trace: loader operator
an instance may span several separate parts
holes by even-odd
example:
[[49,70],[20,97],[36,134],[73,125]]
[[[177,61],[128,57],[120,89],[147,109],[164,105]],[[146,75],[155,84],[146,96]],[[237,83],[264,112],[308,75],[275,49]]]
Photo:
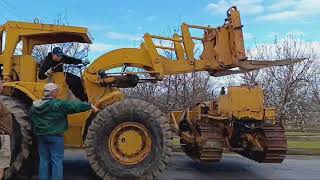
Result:
[[[64,55],[62,49],[58,47],[55,47],[47,56],[40,66],[40,71],[38,75],[39,79],[46,79],[51,73],[58,72],[63,72],[63,64],[75,64],[75,65],[79,64],[88,65],[90,62],[87,60],[82,60],[71,57]],[[65,73],[66,75],[66,82],[69,87],[69,88],[76,97],[82,101],[87,101],[88,99],[84,92],[84,88],[81,81],[80,77],[70,73]]]

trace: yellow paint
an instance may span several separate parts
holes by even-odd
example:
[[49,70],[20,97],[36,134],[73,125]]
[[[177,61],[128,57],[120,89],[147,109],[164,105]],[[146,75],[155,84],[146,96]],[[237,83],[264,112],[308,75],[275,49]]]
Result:
[[121,124],[114,128],[114,129],[111,133],[110,137],[106,140],[108,144],[109,150],[114,159],[120,163],[126,165],[133,165],[138,163],[142,161],[147,157],[151,150],[151,137],[148,130],[142,125],[138,123],[134,122],[126,122]]
[[137,131],[133,130],[129,130],[124,132],[119,136],[117,144],[119,148],[120,151],[125,155],[130,156],[135,154],[139,152],[141,149],[143,145],[143,140],[141,136]]
[[230,118],[242,119],[255,120],[263,120],[266,118],[271,119],[275,118],[275,110],[271,108],[264,108],[264,97],[262,88],[259,86],[238,86],[236,87],[228,87],[228,94],[219,96],[218,107],[218,111],[220,114]]
[[34,58],[30,55],[25,55],[23,56],[14,56],[13,63],[13,68],[16,73],[19,74],[19,81],[28,82],[35,82],[37,78],[36,76],[37,72],[37,64]]
[[50,77],[48,79],[50,80],[48,81],[56,84],[59,85],[59,91],[60,93],[58,97],[60,99],[68,99],[69,89],[65,79],[65,74],[62,72],[58,72],[56,73],[52,73]]
[[84,112],[70,115],[68,115],[68,121],[69,127],[68,131],[65,132],[64,137],[65,142],[65,146],[70,147],[83,147],[82,135],[83,135],[85,125],[88,118],[91,114],[93,112],[89,111]]
[[5,95],[11,96],[11,93],[16,89],[24,93],[33,100],[41,99],[43,96],[43,92],[45,83],[24,82],[7,82],[3,84],[3,85],[5,89]]
[[273,124],[277,123],[276,122],[275,119],[276,121],[276,109],[274,108],[264,108],[265,118],[265,120],[267,120],[271,122]]
[[[174,119],[175,119],[177,124],[181,123],[180,122],[181,119],[182,121],[181,116],[183,115],[183,111],[172,111],[170,112],[173,117],[174,115]],[[200,119],[200,111],[196,110],[191,110],[193,111],[189,111],[189,115],[190,119]],[[171,119],[172,121],[172,118]]]
[[95,104],[96,104],[97,107],[106,107],[106,106],[116,102],[120,101],[124,99],[124,97],[123,93],[118,90],[115,90],[113,91],[109,93],[108,93],[97,100]]

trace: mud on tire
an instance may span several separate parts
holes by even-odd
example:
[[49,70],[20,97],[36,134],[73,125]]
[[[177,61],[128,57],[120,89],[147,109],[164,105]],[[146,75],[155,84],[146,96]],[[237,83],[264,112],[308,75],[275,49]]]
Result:
[[14,178],[17,174],[22,172],[24,168],[29,166],[31,162],[30,157],[32,146],[32,142],[31,123],[28,118],[25,105],[14,97],[5,96],[0,94],[0,100],[7,108],[12,114],[13,124],[13,131],[11,137],[11,154],[12,154],[10,167],[6,169],[4,175],[5,179]]
[[[152,179],[160,174],[166,167],[172,154],[172,136],[168,118],[156,107],[144,101],[135,99],[127,99],[108,106],[96,116],[89,127],[85,142],[87,155],[91,166],[98,176],[104,179]],[[113,129],[120,124],[125,123],[126,122],[135,122],[144,126],[149,132],[152,141],[151,150],[144,160],[134,165],[123,165],[114,159],[108,147],[108,140]]]

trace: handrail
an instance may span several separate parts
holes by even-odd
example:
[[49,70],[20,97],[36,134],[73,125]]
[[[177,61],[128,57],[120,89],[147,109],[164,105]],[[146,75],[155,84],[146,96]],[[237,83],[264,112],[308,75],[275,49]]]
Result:
[[167,40],[175,42],[182,42],[182,41],[180,38],[179,40],[177,39],[166,37],[154,35],[147,34],[152,38],[164,40]]
[[193,25],[192,25],[184,23],[185,24],[189,27],[192,28],[199,29],[210,30],[214,30],[215,28],[208,26]]
[[[203,40],[203,38],[191,36],[191,39],[199,40]],[[179,34],[178,37],[182,38],[181,34],[180,36]]]
[[169,50],[175,51],[176,49],[171,47],[159,46],[154,46],[157,48]]

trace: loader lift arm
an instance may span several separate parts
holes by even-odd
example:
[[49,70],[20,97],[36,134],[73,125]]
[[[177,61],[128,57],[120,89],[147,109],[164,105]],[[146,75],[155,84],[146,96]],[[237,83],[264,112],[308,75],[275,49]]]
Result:
[[[93,83],[101,84],[111,84],[114,86],[121,81],[122,83],[121,88],[128,81],[133,81],[138,76],[128,76],[128,74],[138,74],[141,72],[128,72],[130,73],[119,72],[117,78],[114,73],[100,73],[117,67],[130,66],[145,69],[145,73],[149,73],[152,78],[149,78],[150,81],[162,80],[165,75],[170,75],[200,71],[206,71],[213,76],[223,76],[231,74],[246,72],[268,67],[286,65],[304,60],[305,59],[292,59],[272,61],[258,61],[248,60],[245,53],[244,43],[242,29],[243,26],[240,19],[240,13],[236,7],[231,7],[227,12],[227,17],[223,25],[215,28],[208,26],[191,25],[184,23],[181,26],[181,35],[175,33],[172,38],[153,35],[147,33],[144,36],[144,41],[139,48],[124,48],[115,50],[107,53],[98,58],[85,72],[84,79]],[[203,45],[203,51],[199,59],[196,59],[194,53],[195,45],[195,41],[201,41]],[[158,49],[174,51],[177,60],[170,59],[158,53]],[[173,47],[169,47],[156,45],[153,41],[155,39],[169,41],[173,43]],[[203,37],[195,37],[191,36],[190,29],[198,29],[203,31]],[[127,83],[129,87],[137,83]],[[236,67],[240,70],[229,70]]]

